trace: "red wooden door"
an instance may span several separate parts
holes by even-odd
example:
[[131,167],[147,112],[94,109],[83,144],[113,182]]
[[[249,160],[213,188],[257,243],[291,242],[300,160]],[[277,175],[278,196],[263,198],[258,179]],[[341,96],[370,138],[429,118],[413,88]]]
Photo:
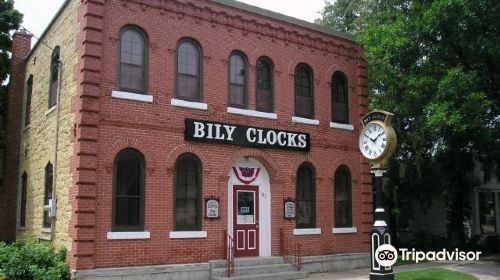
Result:
[[233,195],[234,199],[233,207],[234,211],[233,217],[234,233],[235,257],[249,256],[259,256],[259,227],[258,214],[259,205],[258,201],[259,193],[258,186],[235,186]]

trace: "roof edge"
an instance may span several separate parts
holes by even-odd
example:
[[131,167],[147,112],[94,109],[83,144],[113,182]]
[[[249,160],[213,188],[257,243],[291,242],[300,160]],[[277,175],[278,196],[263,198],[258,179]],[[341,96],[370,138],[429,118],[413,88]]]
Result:
[[37,40],[37,41],[31,49],[25,60],[31,59],[30,58],[34,52],[43,41],[44,37],[46,36],[48,32],[54,24],[71,0],[65,0],[55,15],[49,23],[43,32]]
[[276,12],[251,5],[242,2],[231,0],[209,0],[212,2],[231,7],[241,10],[249,12],[269,18],[281,21],[295,25],[315,31],[329,35],[341,38],[352,42],[358,44],[355,40],[353,36],[342,32],[333,30],[322,26],[317,24],[312,23],[296,18]]

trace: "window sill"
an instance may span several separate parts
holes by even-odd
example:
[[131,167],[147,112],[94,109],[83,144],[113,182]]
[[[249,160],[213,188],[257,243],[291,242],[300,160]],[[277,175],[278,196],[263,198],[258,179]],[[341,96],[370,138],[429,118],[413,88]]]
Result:
[[350,124],[344,124],[340,123],[330,122],[330,127],[333,128],[347,130],[353,131],[354,130],[354,126]]
[[39,241],[43,241],[48,242],[52,241],[52,239],[49,235],[49,237],[43,236],[38,236],[35,238]]
[[51,112],[55,111],[55,110],[57,106],[55,105],[53,106],[45,112],[45,116],[49,115]]
[[252,110],[236,108],[234,107],[228,107],[227,110],[228,113],[246,116],[261,118],[270,119],[277,119],[277,114],[275,113],[264,112]]
[[207,238],[207,231],[171,231],[170,234],[170,238],[173,239],[188,239],[203,238]]
[[344,227],[340,228],[332,228],[332,233],[335,234],[342,234],[357,233],[357,228],[355,227]]
[[111,95],[113,98],[129,100],[143,102],[148,103],[152,103],[153,101],[153,96],[151,95],[146,94],[130,93],[132,92],[117,91],[113,90]]
[[50,228],[46,228],[42,227],[41,230],[42,233],[51,233],[52,231],[52,229]]
[[294,229],[294,230],[293,234],[298,236],[303,235],[320,235],[321,233],[321,228],[307,228],[305,229]]
[[108,232],[107,235],[107,239],[110,240],[122,240],[141,239],[149,239],[150,237],[150,232],[148,231],[144,231],[142,232]]
[[178,107],[193,109],[202,110],[208,110],[208,105],[205,103],[199,102],[195,102],[187,101],[179,99],[172,98],[171,101],[171,106]]
[[320,122],[316,119],[311,119],[299,117],[294,117],[296,116],[292,117],[292,122],[295,123],[311,125],[315,125],[318,126]]

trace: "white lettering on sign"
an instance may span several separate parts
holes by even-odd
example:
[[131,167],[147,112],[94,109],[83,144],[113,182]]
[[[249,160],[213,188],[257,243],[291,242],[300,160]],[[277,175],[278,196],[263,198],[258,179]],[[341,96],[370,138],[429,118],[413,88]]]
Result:
[[297,136],[299,137],[298,138],[299,144],[298,146],[301,148],[305,148],[307,144],[306,143],[306,135],[302,134]]
[[277,148],[297,150],[304,150],[308,151],[310,147],[310,139],[308,133],[283,131],[272,129],[233,125],[221,123],[186,119],[186,140],[192,140],[233,144],[237,145],[258,146],[269,148]]
[[283,132],[279,132],[277,138],[279,139],[277,140],[279,145],[282,146],[286,146],[287,144],[287,133]]
[[233,141],[233,140],[232,136],[236,128],[235,126],[224,125],[224,127],[228,136],[227,139],[229,141]]
[[203,138],[205,135],[204,128],[204,124],[199,122],[194,122],[195,127],[195,131],[194,136],[196,138]]

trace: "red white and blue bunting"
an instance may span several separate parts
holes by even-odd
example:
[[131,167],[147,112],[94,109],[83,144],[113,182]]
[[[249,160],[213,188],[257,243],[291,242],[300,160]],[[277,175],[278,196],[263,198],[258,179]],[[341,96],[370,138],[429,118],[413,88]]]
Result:
[[260,171],[260,168],[244,167],[233,167],[233,170],[236,176],[240,181],[246,185],[247,185],[255,181],[259,175]]

